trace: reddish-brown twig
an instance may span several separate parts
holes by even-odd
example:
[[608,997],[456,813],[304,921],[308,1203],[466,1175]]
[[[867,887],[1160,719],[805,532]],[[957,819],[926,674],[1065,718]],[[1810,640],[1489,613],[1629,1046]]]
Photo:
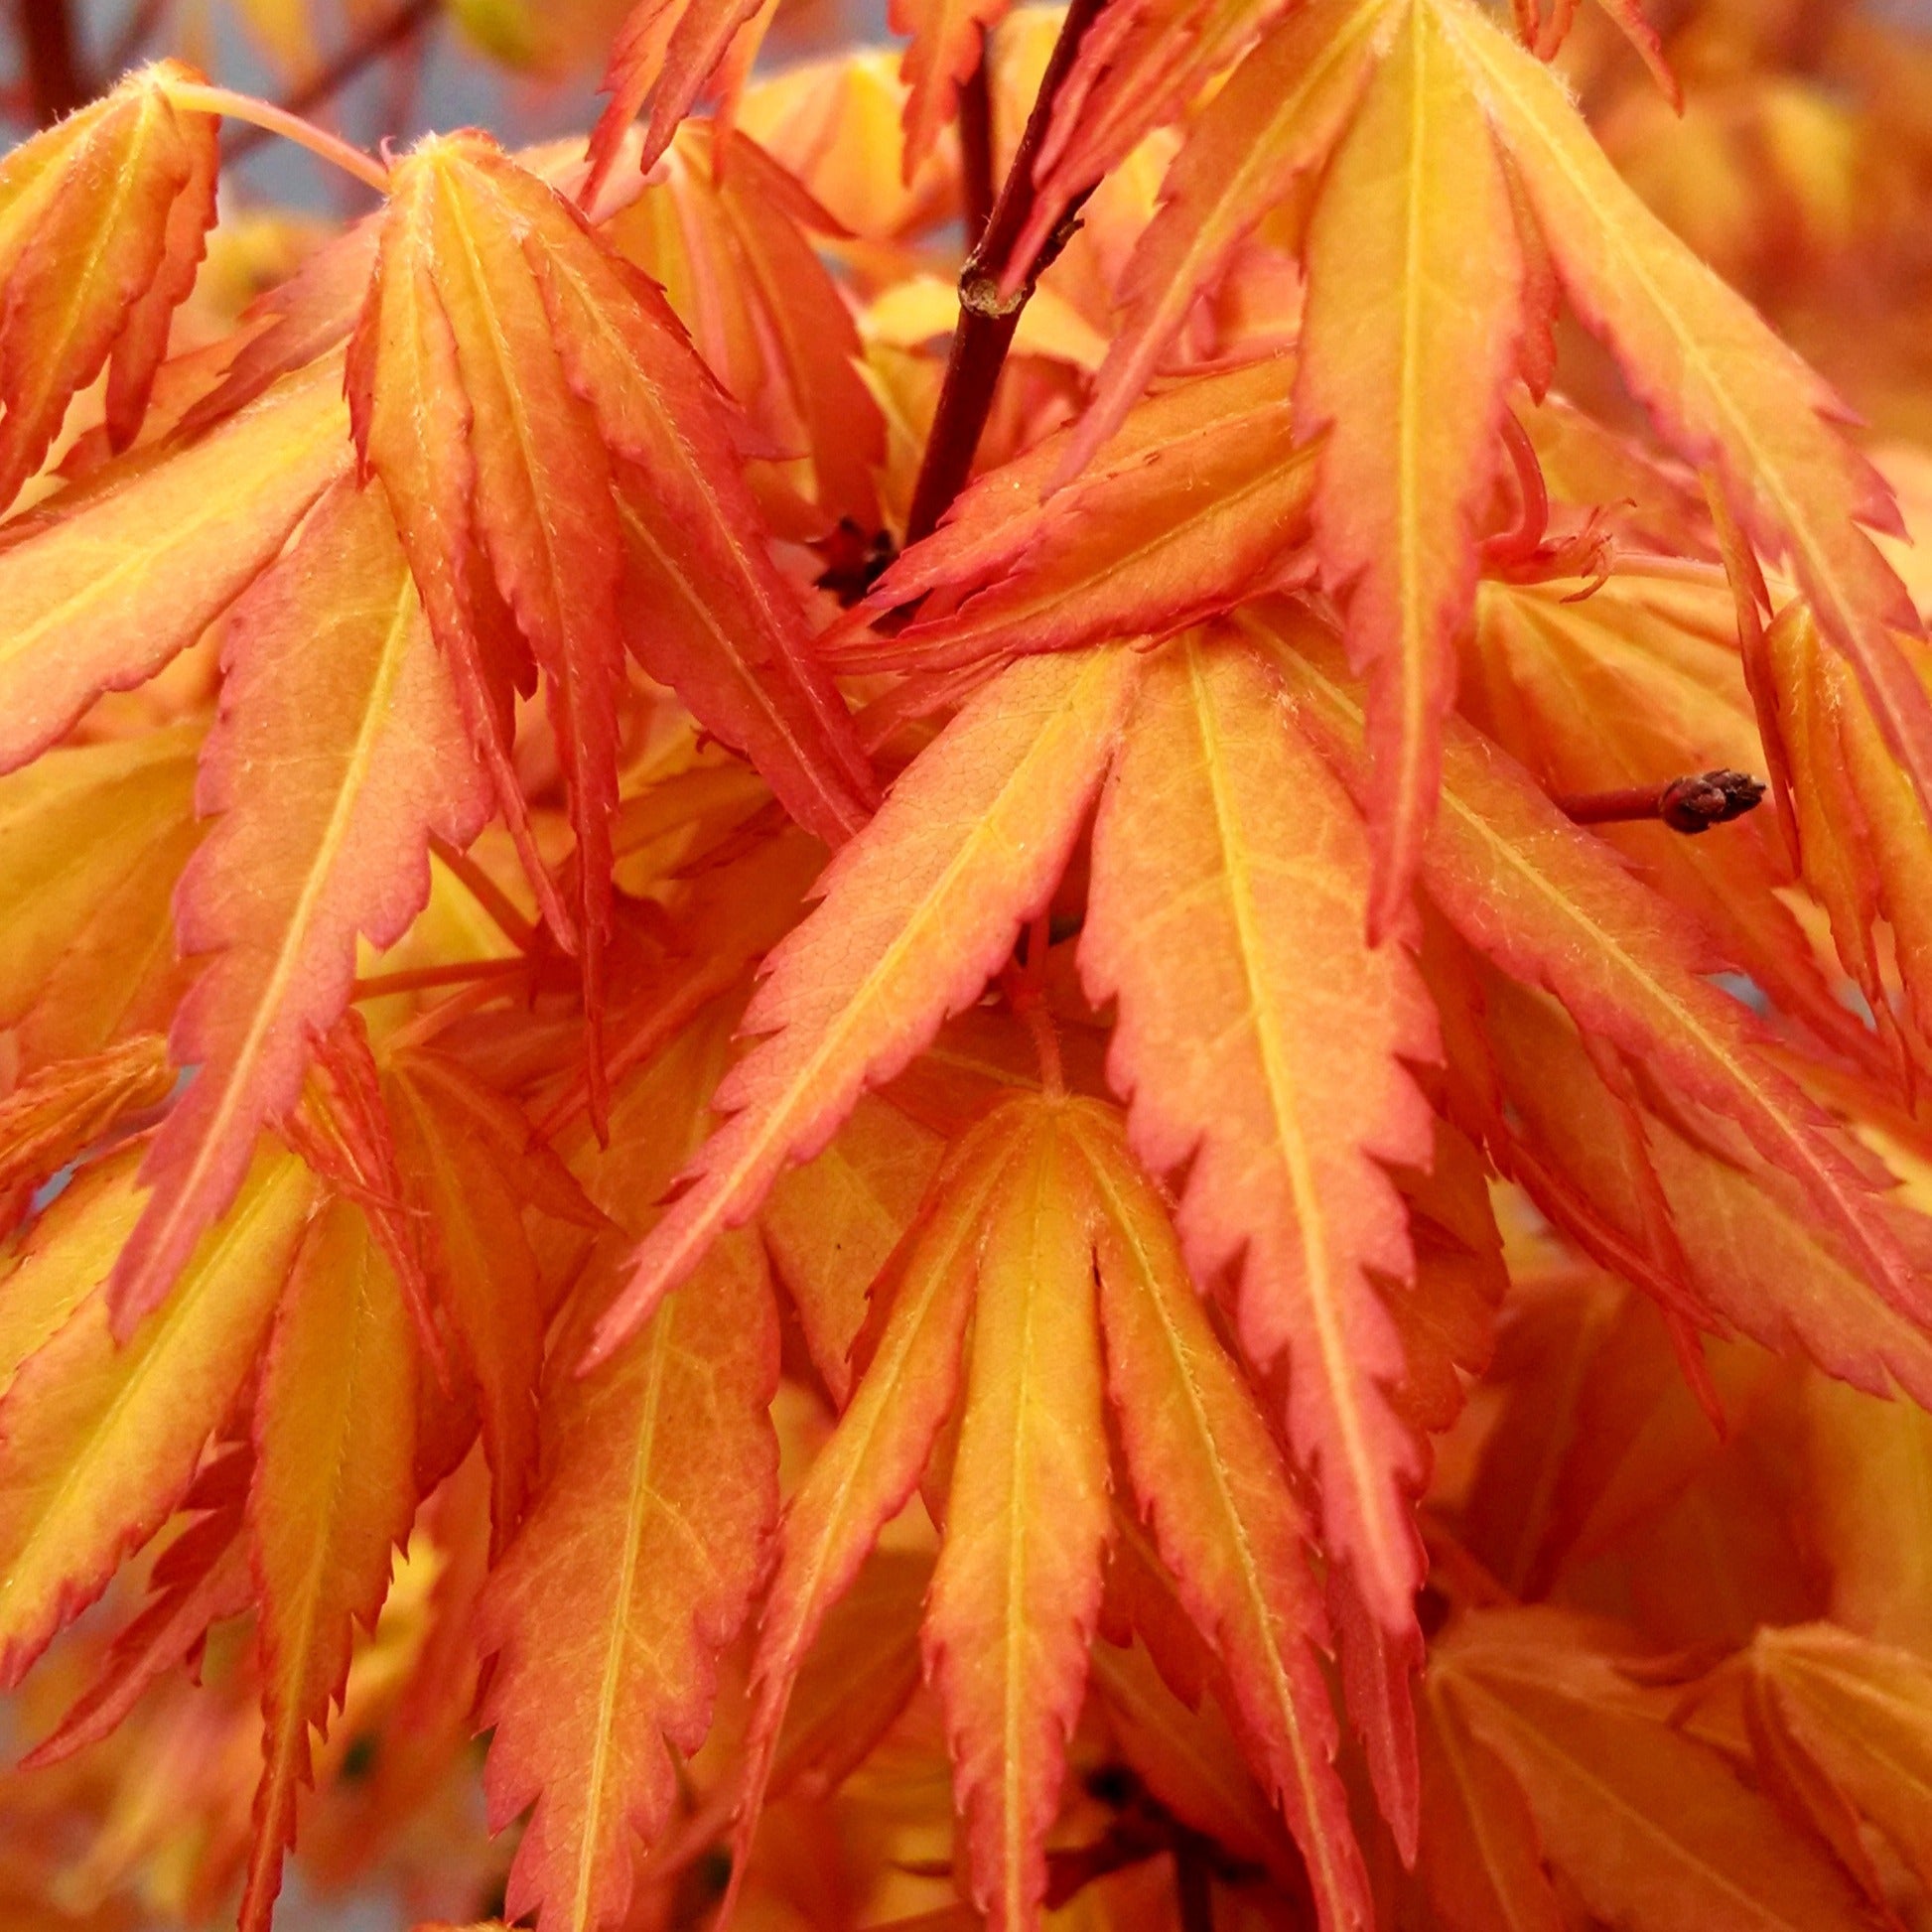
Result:
[[932,531],[967,481],[990,412],[997,383],[1021,316],[1038,277],[1057,255],[1072,231],[1078,204],[1025,269],[1012,296],[1002,296],[1002,284],[1012,281],[1010,255],[1026,228],[1035,203],[1035,161],[1050,124],[1053,106],[1084,36],[1107,0],[1071,0],[1020,142],[993,209],[959,277],[959,315],[946,371],[908,514],[905,542],[915,542]]
[[1720,769],[1672,779],[1660,787],[1631,787],[1587,794],[1561,795],[1552,801],[1574,822],[1586,825],[1656,820],[1685,835],[1697,835],[1749,813],[1761,802],[1766,788],[1761,781],[1735,770]]

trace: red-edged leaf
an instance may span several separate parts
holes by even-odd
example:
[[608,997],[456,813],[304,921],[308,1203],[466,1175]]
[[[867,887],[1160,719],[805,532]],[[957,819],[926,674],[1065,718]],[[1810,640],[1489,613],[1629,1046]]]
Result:
[[852,1389],[850,1352],[864,1321],[870,1288],[911,1225],[945,1150],[940,1139],[883,1100],[863,1098],[839,1133],[816,1159],[779,1176],[759,1218],[760,1231],[799,1317],[814,1364],[836,1402],[843,1406]]
[[1829,421],[1846,413],[1827,385],[1724,282],[1668,231],[1624,183],[1573,107],[1561,81],[1465,0],[1432,0],[1516,165],[1572,304],[1616,352],[1626,380],[1679,453],[1696,466],[1715,465],[1737,521],[1762,548],[1788,555],[1827,634],[1852,658],[1887,740],[1932,805],[1932,702],[1892,642],[1886,626],[1916,632],[1922,627],[1905,589],[1859,526],[1899,529],[1892,493],[1877,473]]
[[[827,654],[844,669],[908,668],[931,670],[1126,637],[1163,635],[1225,610],[1285,569],[1303,535],[1314,485],[1315,458],[1296,444],[1290,402],[1294,362],[1280,355],[1241,368],[1186,379],[1132,411],[1086,473],[1042,502],[1076,432],[1061,432],[968,487],[936,534],[908,550],[883,577],[860,609],[824,640]],[[927,601],[911,622],[884,637],[861,629],[868,621],[921,597]]]
[[0,1228],[6,1225],[6,1196],[20,1188],[49,1178],[126,1117],[166,1100],[176,1078],[160,1036],[143,1033],[101,1054],[52,1065],[30,1076],[0,1103]]
[[211,115],[176,109],[169,83],[200,79],[191,69],[166,61],[128,76],[112,92],[13,150],[0,169],[0,509],[13,500],[23,483],[38,470],[72,398],[110,361],[105,412],[114,448],[125,447],[138,429],[166,344],[171,314],[191,289],[214,212],[217,126]]
[[900,71],[907,88],[902,115],[901,181],[909,185],[945,130],[957,115],[960,88],[982,57],[984,44],[1008,9],[1012,0],[889,0],[888,19],[893,33],[909,37]]
[[286,1153],[264,1152],[227,1216],[203,1236],[166,1305],[150,1313],[121,1345],[111,1335],[105,1293],[93,1289],[127,1230],[133,1183],[131,1170],[117,1165],[51,1212],[31,1257],[7,1281],[7,1303],[25,1315],[48,1295],[62,1319],[19,1369],[0,1404],[0,1566],[9,1581],[0,1598],[0,1683],[15,1684],[61,1625],[99,1594],[122,1556],[150,1536],[187,1491],[208,1438],[221,1424],[255,1362],[315,1191],[305,1169]]
[[1455,640],[1473,606],[1477,571],[1475,527],[1491,491],[1507,389],[1515,378],[1524,281],[1508,192],[1483,112],[1427,5],[1413,5],[1327,175],[1309,239],[1309,293],[1296,401],[1302,433],[1325,432],[1314,517],[1316,547],[1330,588],[1346,587],[1349,661],[1370,680],[1369,743],[1375,780],[1367,811],[1377,855],[1369,921],[1374,936],[1392,929],[1404,908],[1439,787],[1441,720],[1454,697]]
[[1021,924],[1047,902],[1111,752],[1139,670],[1126,653],[1103,651],[1029,658],[1001,673],[901,777],[870,826],[837,856],[821,883],[821,904],[772,952],[744,1026],[759,1041],[720,1086],[715,1105],[728,1119],[688,1170],[687,1186],[637,1252],[623,1290],[600,1322],[593,1359],[607,1356],[691,1270],[717,1235],[755,1212],[783,1167],[823,1147],[866,1087],[892,1078],[929,1041],[944,1019],[975,1001],[1010,949]]
[[326,1731],[332,1704],[340,1704],[347,1676],[354,1623],[370,1630],[388,1588],[393,1554],[406,1538],[415,1509],[417,1360],[411,1317],[397,1283],[358,1206],[335,1198],[312,1221],[294,1265],[272,1339],[254,1417],[256,1463],[247,1506],[252,1569],[260,1603],[259,1641],[263,1684],[264,1767],[255,1802],[253,1847],[240,1911],[242,1932],[264,1932],[280,1887],[285,1854],[295,1837],[297,1793],[313,1779],[311,1730]]
[[878,1343],[837,1426],[785,1511],[775,1573],[763,1611],[753,1674],[754,1712],[748,1732],[732,1890],[740,1887],[793,1688],[826,1615],[852,1585],[881,1531],[909,1498],[956,1394],[962,1342],[973,1302],[987,1213],[1024,1149],[1035,1112],[1028,1102],[1016,1102],[996,1111],[959,1143],[933,1185],[932,1204],[889,1286],[892,1299]]
[[150,1686],[184,1665],[193,1670],[211,1623],[242,1613],[254,1599],[243,1521],[248,1464],[246,1451],[212,1462],[183,1504],[204,1510],[155,1562],[150,1581],[154,1599],[115,1639],[99,1678],[69,1709],[58,1725],[21,1760],[23,1770],[57,1763],[111,1733],[132,1712]]
[[1079,962],[1091,998],[1119,1000],[1108,1077],[1132,1102],[1128,1123],[1137,1154],[1157,1174],[1186,1168],[1176,1222],[1195,1280],[1206,1283],[1238,1261],[1243,1347],[1264,1368],[1288,1354],[1290,1439],[1320,1481],[1324,1543],[1353,1569],[1372,1611],[1393,1630],[1406,1625],[1422,1563],[1404,1488],[1419,1471],[1416,1447],[1388,1401],[1403,1366],[1400,1340],[1367,1271],[1407,1280],[1415,1267],[1401,1198],[1381,1162],[1423,1166],[1431,1148],[1430,1111],[1402,1061],[1434,1058],[1439,1048],[1427,992],[1403,946],[1370,949],[1363,935],[1369,853],[1361,820],[1315,755],[1295,735],[1268,667],[1237,637],[1180,641],[1151,668],[1095,829],[1092,892]]
[[[1796,1176],[1818,1215],[1840,1234],[1874,1288],[1910,1320],[1932,1319],[1924,1283],[1884,1224],[1873,1191],[1884,1172],[1844,1138],[1824,1111],[1760,1050],[1761,1032],[1747,1008],[1699,977],[1698,943],[1669,905],[1628,875],[1602,845],[1569,822],[1503,753],[1453,720],[1446,739],[1444,803],[1424,857],[1423,884],[1465,938],[1512,976],[1555,992],[1586,1031],[1610,1040],[1703,1105],[1735,1121],[1766,1160]],[[1339,672],[1325,632],[1310,619],[1281,607],[1268,621],[1295,644],[1277,654],[1300,718],[1356,787],[1368,784],[1361,754],[1362,702]]]
[[1050,1107],[1041,1108],[991,1203],[982,1246],[967,1396],[924,1633],[927,1669],[945,1714],[974,1899],[994,1932],[1028,1932],[1038,1925],[1047,1881],[1045,1838],[1059,1805],[1067,1738],[1079,1712],[1101,1594],[1103,1554],[1110,1518],[1099,1334],[1095,1305],[1091,1191],[1064,1128]]
[[[1537,1154],[1538,1168],[1523,1174],[1532,1194],[1541,1196],[1551,1177],[1570,1183],[1599,1219],[1662,1274],[1688,1273],[1690,1287],[1715,1314],[1773,1350],[1803,1349],[1824,1369],[1875,1395],[1889,1394],[1894,1383],[1922,1403],[1932,1403],[1932,1338],[1877,1295],[1830,1232],[1818,1227],[1798,1186],[1776,1171],[1712,1150],[1713,1123],[1643,1111],[1636,1145],[1618,1127],[1618,1102],[1575,1033],[1551,1004],[1519,988],[1492,982],[1486,1000],[1485,1026],[1520,1133]],[[1932,1255],[1932,1224],[1900,1209],[1891,1224],[1921,1257]],[[1645,1208],[1645,1193],[1657,1189],[1670,1227],[1669,1251],[1658,1253]],[[1568,1202],[1551,1202],[1560,1219]]]
[[206,438],[166,457],[134,452],[27,522],[18,541],[0,553],[0,769],[10,770],[39,756],[103,691],[129,689],[155,675],[273,562],[298,519],[350,464],[337,365],[327,360],[287,379]]
[[678,1791],[669,1745],[693,1752],[709,1729],[719,1650],[739,1631],[764,1565],[766,1536],[776,1511],[776,1444],[766,1411],[777,1377],[778,1337],[767,1276],[757,1244],[744,1235],[719,1247],[696,1276],[595,1376],[573,1375],[582,1326],[559,1345],[560,1373],[546,1401],[545,1482],[512,1548],[491,1578],[480,1613],[481,1644],[497,1659],[486,1715],[495,1727],[485,1775],[491,1821],[498,1829],[535,1802],[509,1876],[506,1909],[513,1918],[534,1911],[539,1932],[592,1932],[621,1920],[631,1893],[635,1836],[649,1843],[665,1825]]
[[1188,1613],[1216,1645],[1255,1768],[1301,1846],[1324,1932],[1372,1925],[1371,1899],[1341,1784],[1331,1765],[1339,1733],[1316,1654],[1327,1626],[1308,1563],[1306,1522],[1290,1491],[1286,1468],[1254,1399],[1211,1331],[1187,1273],[1166,1209],[1136,1169],[1115,1123],[1097,1108],[1078,1107],[1069,1114],[1070,1136],[1086,1160],[1098,1209],[1097,1255],[1109,1389],[1136,1493]]
[[755,25],[774,0],[638,0],[619,31],[601,89],[611,96],[590,139],[590,170],[579,199],[588,207],[623,153],[628,128],[647,106],[648,121],[636,165],[647,175],[669,145],[679,125],[724,64],[741,32]]
[[142,1168],[155,1195],[117,1268],[111,1293],[121,1331],[159,1301],[200,1233],[225,1206],[244,1172],[258,1127],[294,1106],[316,1037],[335,1023],[350,995],[358,933],[383,946],[398,938],[428,898],[431,835],[467,845],[489,805],[380,495],[343,483],[307,526],[298,545],[253,595],[229,630],[221,717],[205,750],[198,803],[222,817],[184,877],[177,912],[184,951],[213,955],[177,1018],[171,1039],[178,1062],[198,1068]]
[[[1312,0],[1292,10],[1253,50],[1201,113],[1162,187],[1162,207],[1137,243],[1120,284],[1121,325],[1098,376],[1092,401],[1062,456],[1055,478],[1063,482],[1079,472],[1122,421],[1201,295],[1211,292],[1242,240],[1302,177],[1319,170],[1353,116],[1399,11],[1397,0]],[[1361,308],[1386,305],[1401,276],[1388,263],[1357,260],[1350,263],[1346,288],[1328,292]],[[1348,146],[1361,156],[1372,140],[1386,149],[1388,130],[1350,135]],[[1356,208],[1357,235],[1377,235],[1379,214],[1364,215]],[[1334,199],[1352,206],[1361,186],[1352,179]],[[1329,271],[1311,262],[1311,291],[1321,289]],[[1388,230],[1392,251],[1407,225]],[[1480,166],[1481,151],[1458,160]],[[1378,397],[1401,394],[1383,382]],[[1366,173],[1367,160],[1359,157],[1353,174]]]

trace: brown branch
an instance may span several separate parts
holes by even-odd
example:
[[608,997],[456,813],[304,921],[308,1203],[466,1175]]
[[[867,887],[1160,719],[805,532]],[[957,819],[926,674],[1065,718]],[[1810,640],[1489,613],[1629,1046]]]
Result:
[[1107,0],[1071,0],[1020,142],[995,205],[960,274],[960,312],[941,391],[908,513],[906,543],[915,542],[932,531],[967,481],[992,405],[995,389],[1022,313],[1038,278],[1069,239],[1077,218],[1078,203],[1020,277],[1015,294],[1004,299],[999,292],[1014,264],[1008,260],[1031,216],[1035,196],[1035,165],[1051,121],[1053,107],[1083,38]]
[[1575,823],[1587,825],[1658,820],[1682,834],[1695,835],[1747,814],[1759,804],[1766,788],[1759,780],[1734,770],[1721,769],[1674,779],[1660,787],[1633,787],[1595,793],[1559,796],[1552,801]]
[[17,0],[17,29],[25,57],[26,76],[36,125],[46,127],[83,103],[93,91],[82,71],[75,39],[71,7],[67,0]]
[[969,252],[978,247],[989,225],[995,201],[994,140],[989,63],[990,38],[982,27],[979,58],[960,88],[958,124],[964,232]]
[[1176,1911],[1180,1932],[1215,1932],[1209,1868],[1192,1844],[1183,1840],[1175,1844],[1173,1863]]
[[[405,0],[405,4],[344,49],[334,60],[319,69],[278,104],[289,113],[305,117],[339,93],[370,66],[409,42],[440,9],[441,0]],[[234,163],[270,137],[260,127],[246,126],[235,131],[223,145],[223,162]]]

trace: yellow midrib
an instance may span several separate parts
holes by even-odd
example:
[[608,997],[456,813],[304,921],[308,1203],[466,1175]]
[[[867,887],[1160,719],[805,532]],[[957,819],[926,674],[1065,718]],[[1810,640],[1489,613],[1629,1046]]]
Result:
[[[174,1206],[166,1220],[171,1223],[184,1208],[193,1210],[202,1179],[223,1141],[249,1084],[249,1076],[264,1039],[281,1013],[288,986],[303,955],[318,902],[331,882],[388,716],[390,697],[406,654],[417,600],[414,584],[405,569],[396,604],[354,739],[325,827],[289,917],[270,972],[254,1005],[247,1031],[231,1061],[229,1077],[185,1175],[171,1190]],[[164,1238],[158,1230],[151,1246]]]
[[1201,1449],[1228,1544],[1235,1553],[1242,1595],[1265,1662],[1270,1691],[1278,1709],[1311,1828],[1304,1856],[1320,1869],[1312,1875],[1317,1898],[1339,1898],[1345,1895],[1320,1824],[1314,1789],[1316,1775],[1307,1745],[1258,1558],[1239,1509],[1188,1349],[1172,1318],[1154,1267],[1136,1231],[1106,1163],[1088,1156],[1089,1173],[1108,1204],[1110,1220],[1133,1253],[1144,1296],[1153,1312]]
[[[1776,464],[1766,456],[1749,420],[1718,377],[1701,336],[1686,326],[1675,308],[1666,301],[1640,252],[1628,243],[1615,221],[1599,216],[1595,232],[1641,289],[1657,319],[1665,326],[1713,406],[1728,424],[1733,437],[1749,458],[1755,483],[1769,494],[1792,541],[1810,561],[1813,572],[1848,627],[1857,601],[1849,597],[1828,561],[1829,553],[1814,535],[1803,505],[1792,496]],[[1571,156],[1501,69],[1500,64],[1485,56],[1472,34],[1456,30],[1445,19],[1443,24],[1481,69],[1498,94],[1508,99],[1520,121],[1535,130],[1551,163],[1562,173],[1572,192],[1585,207],[1596,211],[1596,200]],[[1441,16],[1442,0],[1429,0]],[[1723,289],[1713,275],[1713,288]]]
[[[591,1899],[606,1848],[605,1803],[624,1662],[624,1655],[644,1522],[654,1493],[651,1473],[675,1313],[668,1307],[658,1312],[663,1329],[653,1337],[645,1388],[638,1420],[624,1519],[623,1541],[603,1667],[600,1674],[590,1768],[588,1776],[570,1922],[577,1932],[590,1932],[595,1923]],[[621,1816],[612,1828],[622,1830]]]
[[[945,910],[961,876],[983,859],[992,840],[1013,846],[1000,814],[1016,793],[1024,794],[1040,764],[1063,756],[1060,727],[1088,710],[1093,687],[1120,673],[1112,650],[1093,651],[1073,685],[1059,699],[995,795],[980,811],[973,829],[902,919],[875,965],[863,977],[778,1095],[758,1109],[764,1125],[723,1174],[686,1196],[704,1207],[680,1228],[678,1241],[660,1258],[652,1279],[678,1280],[694,1252],[706,1247],[739,1194],[767,1160],[771,1146],[783,1142],[797,1108],[814,1094],[827,1070],[846,1050],[852,1035],[864,1029],[881,989],[891,984],[909,956],[923,944],[928,926]],[[785,1042],[786,1031],[772,1036],[771,1048]],[[748,1072],[757,1062],[757,1055],[743,1063]]]
[[41,1556],[50,1524],[58,1525],[75,1491],[112,1487],[96,1478],[96,1467],[112,1449],[117,1428],[130,1405],[172,1361],[174,1349],[207,1290],[207,1282],[222,1280],[227,1262],[236,1250],[251,1248],[257,1223],[279,1200],[283,1185],[304,1175],[292,1159],[252,1201],[244,1199],[190,1282],[185,1282],[161,1311],[151,1337],[78,1450],[68,1459],[61,1476],[0,1579],[0,1635],[12,1626],[5,1612],[5,1598],[30,1577],[29,1556]]
[[[77,614],[115,592],[130,577],[146,566],[157,552],[178,550],[259,491],[265,477],[283,475],[338,428],[341,399],[321,389],[318,420],[264,451],[257,465],[244,473],[225,468],[222,478],[228,486],[201,498],[198,507],[170,525],[163,535],[130,551],[26,627],[0,639],[0,666],[7,666],[40,643],[47,634],[71,622]],[[288,398],[279,389],[233,421],[235,430],[259,427],[262,418]],[[51,542],[74,526],[56,522],[36,541]],[[125,500],[120,497],[101,498],[102,505]],[[212,438],[200,450],[216,446]]]
[[[1380,1551],[1380,1560],[1394,1576],[1403,1568],[1391,1551],[1401,1540],[1387,1516],[1389,1478],[1369,1451],[1354,1391],[1356,1375],[1334,1315],[1340,1288],[1310,1156],[1295,1110],[1294,1083],[1281,1047],[1282,1025],[1260,964],[1269,955],[1260,934],[1243,834],[1231,793],[1231,778],[1220,743],[1213,695],[1208,691],[1197,648],[1189,648],[1186,661],[1190,701],[1214,813],[1216,838],[1227,870],[1229,910],[1235,922],[1239,954],[1275,1134],[1288,1174],[1305,1261],[1304,1301],[1312,1322],[1321,1371],[1364,1533]],[[1360,1293],[1373,1293],[1362,1279]]]

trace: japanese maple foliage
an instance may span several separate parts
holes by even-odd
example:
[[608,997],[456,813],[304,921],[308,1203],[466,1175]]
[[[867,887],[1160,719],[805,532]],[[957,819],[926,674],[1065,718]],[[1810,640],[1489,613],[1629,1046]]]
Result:
[[[759,68],[776,0],[641,0],[610,40],[604,114],[579,138],[523,150],[474,128],[364,146],[162,57],[94,89],[44,36],[30,48],[44,128],[0,160],[0,1671],[23,1760],[0,1776],[0,1907],[11,1924],[270,1923],[292,1869],[426,1926],[1300,1928],[1330,1932],[1871,1932],[1932,1922],[1932,578],[1900,539],[1932,521],[1932,46],[1856,5],[1548,0],[907,0],[889,15],[905,48]],[[352,219],[216,215],[224,122],[300,142],[350,178]],[[430,8],[407,7],[319,69],[317,9],[244,9],[310,105],[372,59],[407,69]],[[453,5],[471,34],[529,56],[535,13]],[[552,50],[597,37],[577,7],[554,10]]]

